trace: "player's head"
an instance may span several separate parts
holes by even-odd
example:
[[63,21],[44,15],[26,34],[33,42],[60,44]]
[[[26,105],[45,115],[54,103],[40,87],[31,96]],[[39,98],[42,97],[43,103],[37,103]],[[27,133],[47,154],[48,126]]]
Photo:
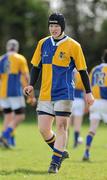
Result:
[[6,44],[6,49],[8,53],[10,51],[17,52],[19,51],[19,42],[15,39],[11,39],[9,40],[8,40]]
[[102,57],[102,62],[107,63],[107,49],[104,49],[104,51]]
[[60,32],[59,36],[64,32],[65,28],[65,20],[63,15],[59,13],[54,13],[50,15],[49,18],[48,23],[49,31],[50,29],[53,25],[55,25],[57,26],[55,27],[60,26]]

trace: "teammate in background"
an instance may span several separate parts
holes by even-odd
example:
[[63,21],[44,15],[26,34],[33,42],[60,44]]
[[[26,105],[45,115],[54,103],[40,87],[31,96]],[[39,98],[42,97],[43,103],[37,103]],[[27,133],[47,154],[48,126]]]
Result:
[[69,119],[68,117],[68,130],[70,127],[72,123],[74,130],[74,142],[73,147],[76,148],[80,143],[79,139],[80,141],[82,137],[80,137],[81,126],[82,124],[85,108],[84,93],[84,88],[79,72],[75,69],[73,74],[74,74],[75,90],[75,98],[72,105],[72,113],[70,117]]
[[[58,13],[54,13],[49,16],[48,25],[51,36],[49,36],[39,41],[31,62],[32,63],[31,78],[30,85],[24,88],[24,94],[31,96],[30,95],[33,89],[35,83],[41,70],[42,70],[42,78],[41,87],[38,104],[37,108],[38,116],[38,126],[41,133],[45,141],[52,149],[53,153],[50,165],[47,173],[57,173],[60,167],[62,162],[65,158],[65,149],[67,137],[67,120],[71,113],[71,105],[74,98],[74,91],[72,77],[72,70],[76,67],[80,74],[86,91],[86,100],[89,105],[93,104],[94,99],[92,95],[88,75],[86,69],[87,69],[84,56],[81,48],[80,44],[71,38],[67,36],[64,32],[65,28],[65,21],[63,15]],[[52,131],[53,117],[55,117],[56,123],[56,134]]]
[[14,39],[11,39],[7,42],[6,47],[6,54],[2,55],[0,59],[0,103],[3,110],[4,115],[3,128],[2,134],[0,138],[0,140],[5,147],[15,146],[13,145],[15,145],[14,132],[14,131],[19,124],[25,119],[25,102],[22,89],[21,79],[22,75],[26,83],[26,85],[28,84],[30,79],[29,76],[29,72],[27,62],[24,56],[18,54],[19,48],[19,43],[18,41]]
[[90,150],[94,135],[96,134],[96,131],[99,125],[100,120],[103,120],[106,124],[107,122],[107,49],[105,49],[101,61],[102,59],[102,63],[93,68],[90,74],[90,79],[92,87],[92,92],[95,98],[95,102],[94,103],[89,109],[89,115],[90,123],[89,132],[86,138],[86,146],[83,158],[83,160],[89,160],[90,158]]

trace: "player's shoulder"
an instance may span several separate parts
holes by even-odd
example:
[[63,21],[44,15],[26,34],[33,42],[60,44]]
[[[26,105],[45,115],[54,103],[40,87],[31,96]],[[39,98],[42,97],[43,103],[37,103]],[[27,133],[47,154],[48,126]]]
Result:
[[98,71],[104,69],[102,68],[107,68],[107,64],[106,63],[102,63],[97,65],[96,65],[92,68],[91,72],[93,73],[97,71],[98,69]]
[[80,46],[80,43],[75,40],[72,38],[68,36],[67,35],[68,39],[67,40],[72,44],[76,46]]
[[21,61],[26,61],[26,59],[22,54],[16,53],[15,52],[14,57],[20,60]]
[[90,74],[93,73],[98,69],[100,69],[100,65],[96,65],[93,67],[92,68],[90,72]]
[[45,38],[40,39],[38,43],[42,45],[48,38],[49,40],[51,36],[46,36],[48,37],[43,37]]
[[102,67],[107,68],[107,63],[102,63]]
[[106,63],[102,63],[100,64],[95,66],[93,69],[102,69],[103,67],[107,67],[107,64]]
[[0,56],[0,61],[7,57],[7,54],[4,54]]

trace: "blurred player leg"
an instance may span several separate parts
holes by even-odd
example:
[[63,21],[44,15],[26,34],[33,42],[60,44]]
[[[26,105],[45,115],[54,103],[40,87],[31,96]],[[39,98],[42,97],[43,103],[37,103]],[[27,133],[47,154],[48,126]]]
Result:
[[[23,97],[14,97],[12,98],[8,98],[8,101],[11,107],[12,108],[4,109],[5,117],[4,115],[5,119],[3,126],[4,126],[3,129],[4,129],[2,133],[2,139],[4,143],[4,146],[8,147],[11,146],[15,146],[16,142],[15,144],[15,131],[17,127],[25,118],[25,102]],[[6,102],[5,100],[4,102]]]
[[80,144],[79,140],[81,128],[82,123],[83,119],[83,116],[75,116],[74,119],[73,124],[74,122],[74,145],[73,146],[74,148],[78,146],[78,144]]
[[90,125],[89,132],[86,138],[86,146],[83,158],[84,161],[88,161],[90,158],[90,151],[93,139],[93,138],[96,133],[96,131],[98,127],[100,121],[96,119],[94,119],[90,121]]

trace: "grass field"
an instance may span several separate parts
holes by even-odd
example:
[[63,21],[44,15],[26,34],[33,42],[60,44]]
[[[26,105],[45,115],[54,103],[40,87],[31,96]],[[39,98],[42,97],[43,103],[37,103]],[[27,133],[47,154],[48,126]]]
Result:
[[[16,133],[17,141],[17,145],[14,149],[10,150],[5,150],[7,149],[0,148],[0,180],[107,180],[107,126],[102,124],[101,125],[98,130],[97,135],[94,140],[91,152],[91,162],[82,162],[83,151],[84,149],[84,144],[79,146],[77,149],[72,149],[72,128],[71,131],[68,149],[70,153],[70,158],[65,161],[64,162],[58,174],[53,175],[49,175],[47,172],[48,167],[50,163],[50,160],[52,153],[48,146],[44,143],[38,131],[37,127],[34,122],[32,123],[25,123],[21,124]],[[82,129],[82,135],[84,138],[89,127],[86,125],[84,125]],[[84,140],[85,142],[85,137]]]

